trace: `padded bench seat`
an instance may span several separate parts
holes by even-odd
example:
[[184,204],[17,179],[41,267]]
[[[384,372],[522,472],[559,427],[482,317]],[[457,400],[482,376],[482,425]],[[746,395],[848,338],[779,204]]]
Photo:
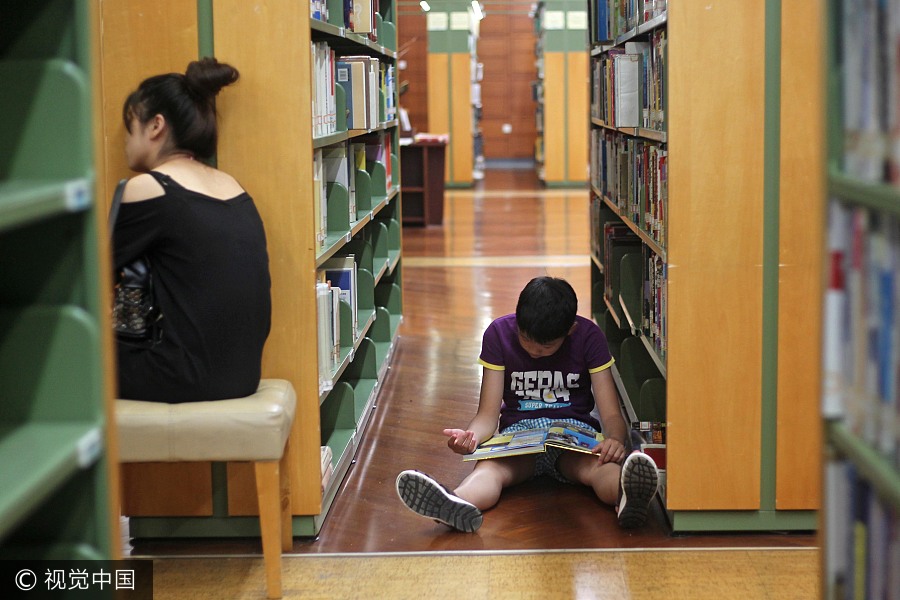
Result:
[[287,447],[296,409],[296,394],[290,382],[278,379],[262,379],[256,393],[245,398],[173,404],[131,400],[117,400],[115,409],[119,440],[119,460],[124,463],[153,462],[254,462],[255,470],[268,598],[281,598],[281,551],[292,549],[292,531],[288,469],[286,463]]

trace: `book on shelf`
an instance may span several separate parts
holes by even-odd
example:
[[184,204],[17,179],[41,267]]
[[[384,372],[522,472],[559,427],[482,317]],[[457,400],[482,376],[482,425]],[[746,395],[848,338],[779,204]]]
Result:
[[313,156],[313,197],[315,232],[315,239],[317,248],[322,248],[327,236],[327,184],[324,171],[324,161],[322,149],[315,149]]
[[320,451],[322,491],[324,494],[330,483],[334,472],[333,463],[333,452],[331,448],[327,446],[321,446]]
[[347,129],[369,129],[369,123],[367,113],[366,81],[368,80],[365,63],[361,61],[348,61],[341,58],[335,66],[335,78],[337,82],[344,90],[344,95],[347,100]]
[[614,94],[613,103],[614,109],[613,122],[614,127],[641,127],[640,75],[641,59],[639,51],[643,43],[627,42],[624,53],[617,53],[612,55],[613,63]]
[[349,145],[349,158],[351,162],[351,170],[354,174],[353,180],[353,184],[355,188],[356,171],[366,171],[366,144],[363,142],[351,142]]
[[335,353],[335,332],[333,327],[332,312],[333,308],[332,293],[329,285],[324,282],[317,282],[316,288],[317,334],[317,341],[319,376],[319,390],[320,394],[332,388],[331,376],[336,362]]
[[374,17],[374,5],[373,0],[351,0],[350,23],[350,30],[358,34],[368,34],[374,31],[375,22]]
[[355,118],[357,113],[354,113],[354,129],[371,129],[377,127],[380,122],[379,108],[380,104],[380,86],[381,72],[379,60],[373,57],[362,55],[349,55],[340,57],[340,62],[344,62],[357,65],[351,69],[350,74],[353,88],[354,102],[354,107],[358,106],[356,97],[361,89],[365,113],[364,121]]
[[473,453],[464,456],[463,461],[469,461],[541,453],[552,447],[578,452],[589,453],[604,439],[604,434],[563,421],[554,421],[548,427],[530,429],[506,434],[498,434],[479,445]]
[[349,199],[349,218],[351,223],[357,222],[357,213],[355,193],[355,178],[348,155],[348,147],[345,143],[323,149],[324,176],[327,183],[335,183],[339,184],[348,191]]
[[348,303],[351,309],[351,329],[354,340],[358,335],[358,299],[357,268],[354,255],[350,255],[330,258],[321,267],[325,280],[333,289],[337,289],[340,299]]
[[392,184],[391,145],[391,135],[384,132],[380,132],[375,140],[365,144],[366,162],[366,170],[371,171],[370,164],[376,162],[384,166],[386,175],[386,186],[387,190],[391,190]]

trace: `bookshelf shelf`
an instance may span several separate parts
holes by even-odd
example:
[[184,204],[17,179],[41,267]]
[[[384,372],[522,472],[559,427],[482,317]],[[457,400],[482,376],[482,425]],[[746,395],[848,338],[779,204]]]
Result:
[[898,203],[899,194],[896,186],[880,183],[865,182],[840,172],[835,169],[831,169],[828,178],[829,193],[838,197],[850,200],[854,203],[877,211],[896,215],[900,215],[900,203]]
[[896,507],[900,505],[900,476],[893,461],[875,450],[872,445],[850,432],[842,422],[826,422],[827,437],[839,455],[843,456],[852,461],[863,478],[871,484],[875,491],[888,505]]

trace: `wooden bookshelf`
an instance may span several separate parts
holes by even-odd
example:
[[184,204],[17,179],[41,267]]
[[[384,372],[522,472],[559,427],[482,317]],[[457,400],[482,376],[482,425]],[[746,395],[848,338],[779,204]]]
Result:
[[577,0],[543,0],[537,4],[535,15],[535,29],[538,37],[535,53],[538,66],[538,80],[534,83],[538,90],[537,118],[539,122],[535,159],[538,176],[546,185],[561,187],[583,185],[587,179],[588,152],[583,123],[588,110],[588,87],[583,85],[588,71],[587,34],[587,16],[584,3]]
[[470,2],[463,0],[435,0],[426,16],[428,37],[427,77],[428,93],[428,134],[450,134],[446,152],[445,184],[450,187],[467,187],[472,186],[474,161],[472,87],[472,47],[475,43],[472,36],[469,13],[471,9]]
[[[817,68],[819,51],[816,36],[791,36],[783,26],[811,10],[807,3],[785,3],[778,11],[764,3],[731,4],[712,10],[691,3],[673,2],[661,14],[642,15],[665,4],[646,1],[614,5],[635,8],[634,14],[615,15],[609,2],[608,40],[597,39],[598,3],[589,4],[592,66],[629,42],[649,42],[652,56],[654,32],[665,31],[663,128],[642,122],[635,127],[613,128],[596,113],[589,118],[593,138],[616,140],[618,149],[647,156],[648,149],[665,152],[666,180],[662,231],[629,204],[628,181],[604,181],[598,167],[598,153],[592,147],[593,286],[595,318],[620,349],[619,367],[622,392],[640,420],[656,420],[663,412],[668,464],[664,504],[675,531],[718,530],[815,529],[819,497],[818,474],[807,462],[820,451],[821,437],[815,419],[818,388],[820,312],[817,305],[821,289],[821,211],[807,200],[820,189],[822,132],[817,120],[822,104]],[[624,223],[642,244],[610,265],[606,263],[601,235],[603,222]],[[662,312],[635,316],[646,280],[663,294]],[[622,298],[603,298],[606,279],[614,278]],[[660,319],[663,335],[657,340],[648,324]],[[655,256],[661,271],[649,271],[648,258]]]
[[[355,217],[351,221],[344,196],[344,216],[329,214],[329,235],[323,247],[316,241],[313,162],[317,149],[359,141],[384,133],[396,141],[398,121],[381,119],[371,130],[343,130],[313,139],[311,86],[297,84],[313,78],[310,42],[327,42],[339,55],[364,54],[392,64],[396,61],[395,3],[382,1],[376,19],[378,42],[352,32],[334,21],[344,14],[339,5],[331,9],[331,22],[312,21],[307,4],[277,0],[261,6],[235,0],[206,0],[187,6],[172,0],[126,10],[107,7],[104,23],[108,46],[104,56],[104,97],[110,108],[106,120],[109,140],[120,134],[122,98],[146,76],[162,72],[183,72],[188,62],[206,54],[232,64],[242,73],[239,82],[223,91],[216,103],[221,118],[217,165],[234,176],[252,193],[266,228],[272,283],[272,328],[263,355],[263,377],[288,379],[297,391],[298,407],[291,438],[290,462],[295,536],[314,536],[318,532],[364,434],[390,360],[403,307],[400,292],[401,252],[398,144],[392,144],[394,185],[386,188],[384,164],[356,172],[357,182],[365,180]],[[240,464],[156,464],[123,465],[123,512],[132,517],[131,532],[136,537],[221,537],[257,535],[258,522],[252,469]],[[343,336],[342,363],[326,376],[333,389],[321,392],[317,358],[316,271],[329,257],[354,253],[358,263],[362,292],[359,337]],[[321,446],[332,447],[334,474],[325,488],[322,484]],[[116,166],[121,149],[110,142],[106,149],[107,163]],[[161,51],[137,53],[142,40]],[[124,176],[117,167],[106,174],[109,182]],[[173,486],[173,480],[190,484]]]

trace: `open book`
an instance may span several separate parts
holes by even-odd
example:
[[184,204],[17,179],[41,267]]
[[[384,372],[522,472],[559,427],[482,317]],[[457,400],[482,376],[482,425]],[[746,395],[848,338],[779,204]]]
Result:
[[531,429],[505,434],[498,434],[483,443],[471,454],[464,456],[463,461],[469,461],[544,452],[550,446],[581,452],[588,453],[605,438],[601,433],[566,422],[559,421],[551,423],[548,427]]

